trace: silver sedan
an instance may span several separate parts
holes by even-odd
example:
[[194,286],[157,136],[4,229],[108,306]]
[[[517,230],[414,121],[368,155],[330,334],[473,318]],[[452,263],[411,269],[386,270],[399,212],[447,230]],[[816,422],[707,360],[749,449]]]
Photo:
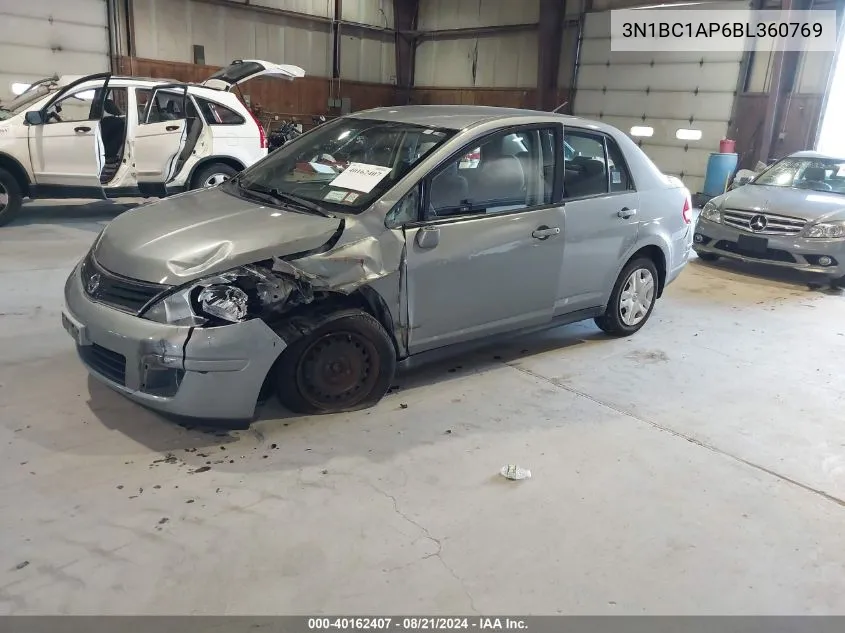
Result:
[[319,126],[219,187],[177,196],[127,212],[110,223],[66,281],[63,321],[91,375],[127,396],[157,410],[199,418],[251,420],[261,395],[275,391],[286,406],[298,412],[313,413],[350,410],[376,403],[388,390],[396,368],[439,348],[477,342],[503,333],[524,332],[592,318],[609,335],[629,336],[645,325],[665,287],[680,274],[692,249],[691,196],[679,180],[664,175],[626,135],[604,124],[554,114],[482,107],[423,106],[366,111]]
[[694,238],[694,248],[700,258],[710,262],[722,257],[739,260],[758,262],[826,275],[839,284],[845,274],[845,160],[812,152],[799,152],[781,160],[761,173],[749,183],[715,198],[705,205],[699,217]]

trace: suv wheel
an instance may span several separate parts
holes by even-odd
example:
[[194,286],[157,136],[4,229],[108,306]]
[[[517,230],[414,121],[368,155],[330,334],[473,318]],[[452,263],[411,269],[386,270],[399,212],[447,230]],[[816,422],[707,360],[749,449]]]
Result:
[[652,260],[647,258],[638,258],[625,266],[616,282],[604,315],[595,319],[596,325],[605,332],[614,336],[629,336],[643,327],[652,313],[657,296],[658,273]]
[[362,409],[376,404],[388,390],[396,370],[396,352],[389,335],[378,321],[367,313],[357,310],[350,310],[335,315],[308,335],[295,342],[283,352],[275,373],[276,390],[281,403],[293,412],[306,414],[331,413]]
[[198,189],[217,186],[228,180],[238,173],[236,169],[224,163],[213,163],[203,168],[194,176],[192,189]]
[[6,170],[0,169],[0,226],[4,225],[11,221],[20,211],[22,204],[22,195],[20,187],[16,179]]

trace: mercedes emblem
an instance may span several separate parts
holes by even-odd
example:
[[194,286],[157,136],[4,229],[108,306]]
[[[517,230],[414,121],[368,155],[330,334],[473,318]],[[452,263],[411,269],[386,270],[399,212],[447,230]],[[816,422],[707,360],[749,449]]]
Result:
[[86,286],[87,292],[92,295],[98,290],[101,281],[101,277],[99,273],[94,273],[88,280]]
[[755,215],[750,219],[749,224],[751,230],[757,232],[762,231],[766,228],[768,223],[766,217],[762,215]]

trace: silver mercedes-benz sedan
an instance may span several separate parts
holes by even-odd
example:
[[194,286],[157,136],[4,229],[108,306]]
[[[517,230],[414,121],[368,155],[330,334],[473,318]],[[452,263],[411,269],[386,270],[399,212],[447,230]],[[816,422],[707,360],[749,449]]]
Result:
[[764,263],[827,275],[838,284],[845,275],[845,160],[812,152],[799,152],[779,161],[759,174],[750,182],[713,199],[704,206],[697,222],[693,246],[700,258],[711,262],[721,257]]
[[664,175],[626,135],[604,124],[548,113],[481,107],[421,106],[371,110],[340,118],[311,130],[223,185],[170,198],[123,213],[107,226],[66,282],[63,321],[91,375],[134,400],[164,412],[206,419],[251,420],[258,402],[274,391],[290,410],[306,413],[352,410],[374,404],[387,392],[398,364],[440,348],[592,318],[611,335],[631,335],[646,323],[659,296],[687,264],[692,238],[690,194],[678,179]]

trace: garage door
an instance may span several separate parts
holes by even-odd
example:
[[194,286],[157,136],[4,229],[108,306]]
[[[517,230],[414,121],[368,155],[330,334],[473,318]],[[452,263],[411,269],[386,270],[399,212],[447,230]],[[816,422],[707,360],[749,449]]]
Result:
[[11,84],[16,83],[30,83],[35,80],[53,75],[89,74],[109,70],[107,0],[0,0],[0,101],[11,97]]
[[[740,68],[742,52],[610,52],[610,12],[586,15],[573,107],[574,114],[604,121],[630,134],[633,127],[645,128],[634,132],[647,135],[651,127],[651,136],[632,136],[664,173],[680,176],[692,193],[701,192],[709,153],[718,151],[719,141],[727,135]],[[746,9],[747,3],[734,2],[729,4],[707,5],[708,9]]]

